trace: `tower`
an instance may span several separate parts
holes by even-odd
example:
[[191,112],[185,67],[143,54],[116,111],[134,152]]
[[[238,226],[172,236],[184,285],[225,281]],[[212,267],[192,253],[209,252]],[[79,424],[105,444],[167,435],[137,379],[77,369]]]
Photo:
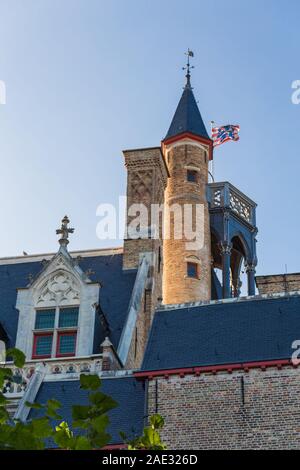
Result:
[[[168,180],[165,196],[165,225],[168,229],[164,236],[163,256],[164,260],[163,287],[163,303],[168,304],[207,300],[211,299],[211,241],[208,203],[206,194],[208,179],[208,164],[212,157],[212,142],[208,135],[196,102],[190,80],[190,68],[189,57],[194,55],[188,50],[186,82],[183,93],[167,134],[162,143],[162,148],[170,176]],[[181,228],[179,221],[180,217],[182,222]],[[194,240],[190,235],[194,232]]]

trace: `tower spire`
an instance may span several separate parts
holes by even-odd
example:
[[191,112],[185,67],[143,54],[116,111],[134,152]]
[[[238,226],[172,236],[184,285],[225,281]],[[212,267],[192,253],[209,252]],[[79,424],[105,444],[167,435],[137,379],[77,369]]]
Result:
[[186,133],[191,134],[197,138],[203,138],[210,141],[210,139],[201,116],[197,103],[194,96],[191,84],[191,69],[195,67],[190,64],[190,58],[194,57],[194,54],[189,48],[185,54],[187,57],[187,63],[183,70],[186,70],[186,83],[184,87],[182,95],[174,115],[170,126],[166,136],[163,141],[164,143],[171,138],[173,139],[181,136]]
[[190,77],[191,79],[191,72],[189,71],[195,67],[190,65],[190,57],[194,57],[194,53],[188,48],[187,52],[185,52],[185,54],[187,57],[187,63],[185,67],[183,67],[183,70],[186,70],[186,83],[185,88],[192,89],[191,84]]

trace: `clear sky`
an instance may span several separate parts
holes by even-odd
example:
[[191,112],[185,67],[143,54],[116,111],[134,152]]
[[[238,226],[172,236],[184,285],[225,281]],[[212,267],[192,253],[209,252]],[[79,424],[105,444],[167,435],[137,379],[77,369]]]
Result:
[[202,116],[208,127],[211,119],[220,124],[241,124],[240,142],[225,144],[215,151],[215,180],[228,180],[257,202],[259,274],[284,272],[286,263],[289,272],[300,271],[299,236],[300,225],[299,210],[299,143],[300,105],[291,104],[292,82],[300,78],[299,57],[300,35],[299,30],[300,0],[194,0],[0,0],[0,79],[6,83],[6,105],[0,105],[1,215],[0,256],[55,251],[58,247],[55,231],[62,217],[67,213],[76,231],[71,237],[70,250],[120,245],[120,241],[102,243],[96,236],[96,209],[99,203],[117,203],[119,195],[125,195],[126,176],[121,149],[159,145],[167,130],[182,92],[184,74],[181,68],[185,62],[184,52],[189,46],[195,53],[192,83]]

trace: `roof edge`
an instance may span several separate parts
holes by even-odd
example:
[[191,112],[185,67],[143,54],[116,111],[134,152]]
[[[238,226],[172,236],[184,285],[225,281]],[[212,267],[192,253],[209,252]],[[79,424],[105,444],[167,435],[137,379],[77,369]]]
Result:
[[[53,256],[55,256],[56,252],[44,253],[39,254],[16,256],[6,257],[0,258],[0,265],[13,264],[33,262],[52,259]],[[71,251],[68,253],[72,256],[78,256],[87,257],[102,256],[118,254],[123,254],[123,247],[117,247],[115,248],[105,248],[99,249],[79,250]]]
[[204,306],[219,305],[231,303],[245,302],[250,301],[267,300],[271,300],[279,298],[287,298],[291,297],[300,296],[300,290],[296,290],[298,291],[282,292],[270,294],[260,294],[252,296],[248,296],[235,298],[222,299],[218,300],[203,301],[187,303],[179,304],[171,304],[163,305],[157,308],[156,312],[159,312],[173,310],[177,310]]
[[199,375],[202,373],[211,373],[215,374],[219,372],[224,372],[231,373],[235,371],[243,370],[248,373],[250,369],[260,369],[264,370],[269,367],[276,367],[280,369],[285,366],[291,366],[296,369],[300,364],[295,362],[293,363],[291,359],[278,359],[276,360],[270,360],[235,363],[203,366],[181,367],[183,368],[166,369],[146,370],[135,372],[133,375],[138,379],[145,379],[143,378],[151,379],[155,377],[163,376],[167,379],[171,375],[178,375],[182,377],[186,375]]

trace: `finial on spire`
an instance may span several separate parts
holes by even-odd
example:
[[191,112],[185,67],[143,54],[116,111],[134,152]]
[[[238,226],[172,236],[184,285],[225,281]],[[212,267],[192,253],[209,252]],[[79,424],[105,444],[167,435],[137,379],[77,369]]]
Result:
[[59,243],[61,247],[65,247],[66,248],[69,242],[69,234],[74,232],[74,228],[69,228],[68,225],[70,222],[69,218],[66,216],[62,219],[62,223],[61,228],[56,230],[56,234],[61,235],[61,238],[59,239]]
[[182,69],[187,71],[186,76],[187,81],[185,87],[186,88],[192,88],[191,85],[190,79],[191,75],[190,70],[194,68],[194,66],[191,66],[190,63],[190,57],[194,57],[194,53],[188,47],[188,51],[184,53],[187,57],[187,63],[185,67]]

